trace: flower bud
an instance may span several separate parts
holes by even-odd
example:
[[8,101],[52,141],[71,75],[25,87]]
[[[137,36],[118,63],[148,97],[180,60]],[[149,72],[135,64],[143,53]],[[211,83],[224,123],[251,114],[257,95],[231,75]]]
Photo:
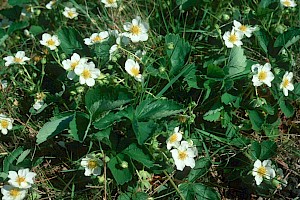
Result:
[[126,161],[122,161],[121,163],[121,167],[125,169],[128,168],[128,163]]

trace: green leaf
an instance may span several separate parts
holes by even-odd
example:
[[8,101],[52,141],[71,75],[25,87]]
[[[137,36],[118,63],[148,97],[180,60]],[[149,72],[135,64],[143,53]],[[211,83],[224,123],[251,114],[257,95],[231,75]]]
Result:
[[127,155],[132,159],[137,161],[141,163],[148,168],[153,167],[153,161],[150,160],[150,156],[145,154],[135,143],[132,144],[124,150],[121,152]]
[[125,169],[121,167],[118,159],[123,160],[124,160],[124,156],[123,154],[119,154],[115,157],[111,158],[109,162],[108,163],[108,167],[110,170],[112,174],[118,185],[122,185],[127,182],[131,180],[132,178],[132,174],[129,168],[125,168]]
[[180,70],[181,70],[185,63],[186,56],[190,53],[191,48],[190,44],[183,39],[178,35],[172,34],[168,34],[167,36],[166,34],[165,40],[167,48],[167,55],[170,59],[171,63],[171,68],[169,72],[169,76],[173,76],[177,75]]
[[22,7],[16,6],[14,6],[14,7],[2,10],[0,10],[0,14],[1,14],[7,18],[13,21],[15,21],[19,19],[20,17],[20,15],[22,11]]
[[19,155],[20,156],[23,152],[23,147],[18,147],[17,149],[13,150],[14,151],[10,153],[3,161],[3,172],[8,173],[9,169],[10,171],[10,166],[12,165],[13,161],[15,161]]
[[224,93],[221,97],[221,102],[225,104],[226,105],[227,105],[234,102],[236,100],[237,100],[238,97],[236,96],[234,96],[228,93]]
[[133,195],[129,192],[125,192],[127,193],[123,193],[119,195],[117,200],[131,200],[131,195]]
[[269,159],[275,155],[276,155],[277,147],[276,143],[272,141],[268,140],[265,141],[264,141],[260,144],[261,146],[261,150],[260,154],[259,159],[263,161],[264,160]]
[[17,165],[23,161],[29,154],[31,150],[29,149],[26,150],[22,152],[22,153],[18,158],[16,164]]
[[224,108],[222,107],[212,110],[210,110],[204,114],[203,119],[207,121],[213,122],[214,120],[214,122],[218,120],[219,120],[221,114],[221,110]]
[[29,30],[29,32],[35,36],[44,32],[43,28],[40,26],[38,26],[32,25]]
[[198,0],[176,0],[176,4],[181,7],[179,8],[182,10],[187,10],[194,6],[196,6],[198,4]]
[[191,88],[200,89],[200,88],[197,83],[197,78],[196,74],[197,70],[197,66],[194,64],[193,63],[190,71],[187,72],[189,73],[184,74],[184,81],[186,81],[190,89]]
[[193,187],[191,185],[193,184],[189,183],[181,183],[178,187],[179,190],[185,199],[186,200],[195,200]]
[[140,122],[135,119],[132,122],[132,126],[135,134],[138,141],[138,144],[143,145],[146,140],[153,134],[156,127],[156,125],[153,120],[146,122]]
[[136,118],[140,121],[144,120],[145,119],[158,119],[176,114],[177,114],[183,111],[183,106],[178,103],[172,100],[162,99],[154,100],[156,99],[150,99],[150,98],[141,102],[136,108],[136,113],[135,111]]
[[32,3],[32,0],[8,0],[9,5],[14,6],[18,5],[16,6],[22,6],[23,4],[27,4]]
[[277,2],[277,0],[261,0],[259,4],[259,7],[263,9],[268,8],[269,5],[275,2]]
[[85,96],[85,103],[87,108],[92,115],[92,118],[96,120],[105,112],[108,111],[118,108],[128,103],[132,100],[132,95],[124,89],[119,87],[97,86],[97,87],[90,89]]
[[254,161],[255,160],[260,158],[261,150],[261,144],[260,146],[259,142],[255,141],[251,143],[250,152],[250,154]]
[[134,193],[132,197],[132,200],[148,200],[148,196],[149,197],[147,193],[141,192],[136,192],[138,193]]
[[293,91],[296,95],[300,96],[300,83],[296,83],[295,85],[294,83],[294,91]]
[[193,182],[199,178],[200,178],[208,172],[211,165],[210,159],[208,158],[202,157],[196,161],[195,166],[190,172],[188,176],[188,180],[191,182]]
[[197,184],[193,184],[193,188],[195,195],[197,199],[198,200],[221,200],[221,198],[218,192],[214,189],[210,187],[204,185],[200,183],[195,183]]
[[72,113],[68,112],[66,116],[59,117],[55,117],[49,122],[45,123],[43,127],[41,128],[36,137],[37,139],[36,143],[40,144],[51,138],[55,136],[61,132],[69,127],[69,124],[72,119],[73,119],[74,115],[74,113]]
[[279,105],[282,111],[287,118],[289,118],[293,116],[294,115],[294,111],[295,111],[293,107],[289,102],[284,100],[285,99],[281,99],[279,103]]
[[274,43],[274,47],[282,47],[287,48],[298,41],[300,38],[300,32],[299,28],[292,28],[287,31],[283,33],[278,36]]
[[225,74],[228,76],[233,76],[239,74],[240,74],[245,71],[246,65],[247,65],[246,60],[246,56],[244,56],[244,50],[240,47],[236,47],[236,46],[232,48],[231,51],[229,58],[228,64],[227,65],[224,69]]
[[81,142],[85,139],[87,131],[88,131],[87,129],[90,121],[88,115],[82,112],[75,112],[72,120],[69,125],[70,129],[70,136],[75,140]]
[[9,36],[11,34],[15,31],[20,30],[26,28],[28,25],[29,27],[29,22],[27,21],[18,21],[20,22],[16,22],[12,23],[8,29],[7,33],[8,33]]
[[99,131],[98,132],[91,135],[92,137],[93,138],[101,142],[102,142],[107,145],[111,148],[112,148],[112,146],[111,142],[109,138],[111,133],[111,128],[107,128],[107,129]]
[[112,45],[110,40],[105,40],[107,41],[104,41],[100,43],[94,45],[95,49],[95,53],[98,58],[100,58],[101,64],[105,64],[108,60],[109,62],[109,58],[110,54],[109,51]]
[[265,124],[263,125],[263,129],[265,133],[269,138],[270,139],[275,139],[279,136],[280,132],[278,128],[281,122],[280,118],[278,118],[274,123],[270,124]]
[[260,46],[265,53],[268,54],[268,53],[269,37],[267,32],[261,29],[261,30],[254,31],[254,34],[259,43]]
[[84,45],[83,40],[79,33],[75,28],[68,27],[64,27],[57,32],[58,37],[61,42],[60,46],[65,53],[69,55],[73,53],[75,51],[73,50],[83,49]]
[[207,77],[220,79],[224,78],[225,74],[222,68],[219,67],[213,64],[209,64],[207,68]]
[[255,110],[248,110],[249,117],[252,125],[253,130],[258,131],[260,131],[262,126],[264,122],[263,116]]

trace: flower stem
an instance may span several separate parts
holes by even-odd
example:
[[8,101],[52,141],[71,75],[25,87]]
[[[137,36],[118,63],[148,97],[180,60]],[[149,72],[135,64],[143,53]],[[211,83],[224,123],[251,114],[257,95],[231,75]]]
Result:
[[182,200],[185,200],[185,198],[179,190],[178,188],[172,179],[166,171],[165,170],[163,171],[166,176],[167,176],[175,190],[176,190]]

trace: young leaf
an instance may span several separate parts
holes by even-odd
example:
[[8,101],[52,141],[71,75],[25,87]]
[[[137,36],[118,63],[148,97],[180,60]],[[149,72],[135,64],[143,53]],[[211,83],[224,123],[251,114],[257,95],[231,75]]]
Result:
[[73,119],[74,115],[74,113],[68,113],[67,116],[63,116],[59,118],[57,117],[51,118],[53,119],[49,122],[45,123],[43,127],[41,128],[36,137],[37,138],[36,142],[39,144],[40,144],[46,141],[46,140],[55,136],[61,132],[69,127],[69,124],[72,119]]
[[112,148],[112,144],[109,137],[110,137],[111,132],[111,128],[106,128],[108,129],[102,130],[100,131],[91,135],[93,139],[95,139],[102,142],[107,145],[111,148]]
[[23,161],[29,154],[31,150],[29,149],[26,150],[22,152],[22,153],[18,158],[16,164],[17,165]]
[[186,57],[189,53],[191,49],[191,48],[190,44],[183,39],[178,35],[172,34],[168,34],[165,38],[165,40],[167,48],[167,55],[170,59],[171,63],[171,68],[169,72],[169,76],[175,76],[181,70],[184,65]]
[[259,113],[255,110],[248,110],[249,117],[252,125],[253,130],[258,131],[262,130],[261,129],[262,124],[263,126],[264,120],[260,113]]
[[127,182],[131,180],[132,178],[132,174],[129,168],[123,168],[119,165],[122,164],[118,161],[120,160],[124,160],[124,156],[123,154],[119,154],[115,157],[111,158],[109,162],[108,163],[108,167],[110,170],[112,174],[118,185],[122,185]]
[[87,128],[89,124],[89,116],[86,114],[82,112],[75,112],[74,115],[73,119],[70,123],[69,125],[71,133],[70,134],[71,137],[75,140],[81,142],[85,139],[87,131],[88,131]]
[[90,89],[85,96],[85,103],[87,108],[92,115],[94,119],[98,119],[101,115],[104,112],[112,110],[130,102],[132,99],[132,95],[124,89],[119,87],[118,87],[97,86],[97,87]]
[[58,37],[61,42],[60,46],[65,53],[69,55],[73,53],[74,50],[83,49],[84,45],[83,40],[79,33],[75,28],[68,27],[64,27],[57,32]]
[[287,31],[283,33],[278,36],[274,43],[274,47],[280,47],[287,48],[298,41],[300,38],[300,30],[297,28],[292,28]]
[[12,166],[13,161],[17,159],[17,157],[23,153],[23,147],[18,147],[17,149],[13,150],[14,151],[10,153],[3,161],[3,172],[7,173],[9,171],[10,167],[11,164]]
[[137,106],[135,114],[137,119],[140,121],[146,119],[158,119],[176,114],[177,114],[183,111],[182,107],[183,106],[178,103],[172,100],[160,99],[157,100],[153,99],[147,99],[143,101]]
[[294,114],[294,109],[292,105],[288,102],[283,99],[281,99],[279,103],[279,105],[282,111],[287,118],[289,118],[293,116]]
[[138,144],[142,145],[154,132],[153,133],[154,129],[155,131],[156,125],[153,120],[151,120],[147,122],[140,122],[135,119],[132,122],[132,126],[135,134],[138,141]]
[[124,150],[121,152],[127,155],[132,159],[137,161],[141,163],[148,168],[152,167],[153,165],[153,161],[150,160],[150,156],[145,154],[134,142],[133,144],[132,144]]
[[210,110],[204,114],[203,119],[207,121],[214,122],[212,121],[216,121],[220,118],[221,112],[221,110],[224,108],[222,107],[212,110]]
[[230,53],[229,60],[227,65],[224,69],[225,74],[228,76],[233,76],[242,73],[245,69],[247,64],[246,61],[246,56],[244,56],[244,50],[240,47],[236,47],[236,46],[232,48]]

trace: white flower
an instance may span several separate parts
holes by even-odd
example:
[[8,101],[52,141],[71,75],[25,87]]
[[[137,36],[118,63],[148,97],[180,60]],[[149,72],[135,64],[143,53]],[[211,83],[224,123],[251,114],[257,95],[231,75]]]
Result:
[[118,4],[117,6],[117,0],[101,0],[101,2],[105,4],[105,7],[110,7],[117,8]]
[[7,117],[3,114],[0,114],[0,128],[1,132],[5,135],[9,132],[7,131],[12,129],[12,127],[13,119]]
[[48,3],[47,3],[45,7],[50,10],[51,8],[52,10],[52,7],[55,3],[57,1],[53,0],[51,1]]
[[271,67],[270,63],[266,63],[264,66],[257,64],[256,64],[252,66],[252,70],[253,72],[257,71],[258,72],[254,74],[252,80],[254,86],[260,86],[264,83],[270,87],[271,87],[271,82],[274,78],[274,76],[272,72],[271,71]]
[[182,138],[182,132],[179,131],[179,127],[175,127],[174,129],[174,133],[168,138],[166,142],[167,142],[167,149],[169,150],[173,147],[177,148],[178,147],[180,146],[180,142]]
[[73,19],[77,17],[78,15],[77,10],[76,12],[76,8],[72,8],[66,7],[65,8],[63,12],[63,15],[68,18],[71,19]]
[[170,151],[175,162],[177,169],[182,171],[183,170],[185,166],[189,166],[192,168],[196,167],[195,166],[195,162],[194,157],[198,156],[195,153],[194,149],[192,149],[187,141],[182,141],[180,145],[177,149],[173,149]]
[[26,189],[22,189],[15,187],[14,187],[10,185],[4,185],[2,189],[1,187],[1,192],[3,196],[2,199],[3,200],[23,200],[25,198],[27,191]]
[[4,58],[3,58],[6,62],[5,61],[5,66],[8,66],[14,64],[19,64],[23,65],[26,64],[25,61],[29,61],[31,59],[25,56],[25,52],[23,51],[18,51],[15,56],[8,56]]
[[133,76],[137,81],[141,82],[143,79],[142,75],[140,73],[140,67],[138,63],[131,59],[128,59],[125,63],[125,69],[129,75]]
[[6,19],[2,19],[2,21],[0,23],[0,28],[6,29],[6,28],[10,27],[10,26],[12,23],[12,21],[9,21],[9,20],[5,18]]
[[62,61],[62,66],[63,64],[64,69],[68,71],[67,77],[71,80],[75,78],[76,75],[74,71],[76,67],[78,67],[80,65],[85,65],[87,63],[88,59],[86,58],[81,58],[77,53],[73,53],[73,56],[72,54],[71,59],[67,59]]
[[294,90],[294,86],[292,82],[293,77],[293,73],[291,72],[286,72],[283,77],[282,81],[280,85],[280,89],[282,89],[285,96],[288,96],[288,91],[292,91]]
[[102,161],[95,157],[96,156],[90,155],[86,155],[86,158],[83,158],[81,162],[81,167],[82,165],[85,169],[85,176],[98,175],[102,174],[101,173],[101,169],[100,166],[102,166]]
[[243,35],[239,32],[238,32],[233,29],[232,29],[231,33],[230,31],[225,32],[225,34],[223,36],[224,42],[225,40],[225,45],[229,48],[233,48],[234,44],[236,46],[241,46],[243,44],[241,40]]
[[40,42],[41,44],[50,48],[50,50],[55,50],[57,47],[58,46],[60,45],[60,41],[56,35],[51,36],[50,34],[46,33],[45,32],[42,36],[42,40],[40,40]]
[[271,166],[272,162],[269,160],[264,160],[262,163],[260,160],[256,160],[254,164],[254,167],[252,171],[252,174],[255,178],[256,184],[259,185],[260,185],[264,178],[270,179],[275,177],[275,171]]
[[100,75],[100,70],[96,68],[95,69],[95,64],[92,62],[88,62],[90,63],[86,63],[83,65],[78,65],[75,69],[74,71],[79,77],[80,75],[79,80],[80,84],[86,84],[91,87],[95,85],[95,79],[97,79]]
[[99,33],[94,33],[89,37],[91,38],[86,38],[84,39],[84,43],[87,45],[92,45],[96,43],[100,43],[104,41],[105,39],[109,37],[109,35],[108,31],[104,31]]
[[280,0],[281,4],[286,7],[293,7],[297,6],[296,2],[293,0]]
[[239,22],[235,20],[233,21],[234,25],[233,29],[242,34],[243,35],[247,35],[245,36],[249,38],[250,37],[251,37],[253,31],[255,31],[255,28],[252,27],[247,25],[244,25]]
[[147,31],[148,33],[149,25],[146,23],[141,21],[141,19],[138,15],[136,18],[132,20],[132,23],[128,22],[125,23],[123,27],[124,27],[125,30],[129,32],[128,35],[132,42],[146,41],[148,40],[148,36]]
[[33,106],[33,107],[35,110],[39,110],[44,104],[44,101],[42,100],[35,100],[35,102]]
[[18,170],[18,173],[14,171],[9,171],[8,176],[9,179],[8,183],[13,186],[16,187],[23,189],[26,189],[31,187],[34,182],[34,178],[37,174],[33,172],[30,172],[28,168],[24,169],[22,169]]

